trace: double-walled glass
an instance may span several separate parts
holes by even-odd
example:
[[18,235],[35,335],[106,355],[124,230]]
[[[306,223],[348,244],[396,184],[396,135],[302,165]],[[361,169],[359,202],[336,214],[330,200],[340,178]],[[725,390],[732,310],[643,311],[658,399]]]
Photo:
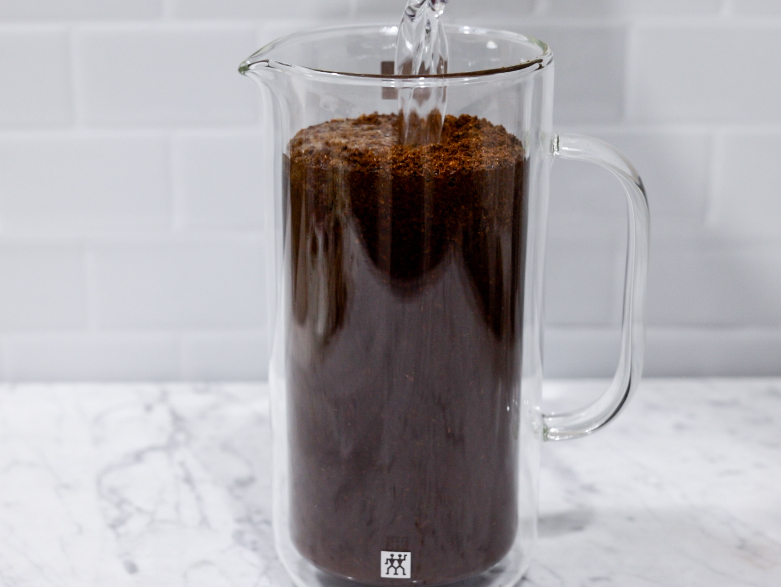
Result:
[[[536,536],[539,448],[543,440],[577,437],[594,431],[617,414],[639,381],[642,362],[642,311],[648,235],[648,210],[641,182],[629,163],[609,145],[586,137],[555,134],[552,129],[553,58],[545,43],[513,33],[465,27],[446,28],[450,54],[448,75],[410,77],[392,76],[397,27],[353,26],[297,34],[268,45],[242,64],[241,71],[258,81],[273,124],[275,189],[269,202],[274,221],[272,246],[276,260],[274,340],[270,371],[274,449],[274,527],[278,553],[297,585],[438,585],[471,579],[470,585],[513,585],[528,567]],[[613,383],[595,403],[571,414],[543,414],[540,407],[543,267],[549,169],[556,156],[594,162],[613,171],[627,190],[629,229],[621,353]],[[445,98],[442,144],[399,146],[396,133],[401,96],[438,90]]]

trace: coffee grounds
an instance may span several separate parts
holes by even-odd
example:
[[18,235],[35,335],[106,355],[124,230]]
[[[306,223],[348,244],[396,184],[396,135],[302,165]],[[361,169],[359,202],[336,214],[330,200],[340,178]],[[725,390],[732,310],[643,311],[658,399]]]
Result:
[[[526,212],[524,152],[521,142],[502,127],[472,116],[445,117],[440,143],[414,147],[398,144],[400,116],[373,114],[347,120],[334,120],[302,130],[291,140],[286,166],[289,177],[288,218],[291,317],[288,335],[288,391],[290,466],[290,521],[293,540],[300,553],[323,571],[369,584],[441,584],[479,574],[498,562],[508,551],[516,534],[520,353]],[[381,578],[381,550],[410,553],[410,580]]]

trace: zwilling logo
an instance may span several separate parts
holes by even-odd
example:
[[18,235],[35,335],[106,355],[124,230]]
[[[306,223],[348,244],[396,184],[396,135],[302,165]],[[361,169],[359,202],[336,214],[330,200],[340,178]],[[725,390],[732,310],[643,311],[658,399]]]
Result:
[[381,551],[381,578],[386,578],[411,579],[411,552],[401,552]]

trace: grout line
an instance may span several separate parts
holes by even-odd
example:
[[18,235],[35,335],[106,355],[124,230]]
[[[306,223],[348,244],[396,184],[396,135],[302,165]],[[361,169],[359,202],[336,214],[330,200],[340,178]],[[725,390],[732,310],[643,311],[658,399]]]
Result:
[[160,18],[160,22],[169,22],[175,20],[175,0],[163,0],[161,13]]
[[[480,24],[495,25],[508,27],[529,26],[555,26],[577,28],[612,27],[625,25],[631,22],[657,27],[664,26],[675,28],[712,27],[736,26],[775,27],[781,26],[781,14],[761,15],[742,15],[724,14],[724,8],[710,14],[673,14],[665,15],[643,14],[616,14],[573,16],[550,15],[536,9],[516,18],[508,19],[499,14],[492,14],[481,17]],[[548,0],[538,0],[544,3]]]
[[[655,26],[667,25],[673,27],[709,26],[713,25],[758,26],[781,27],[781,14],[735,14],[732,3],[725,3],[717,12],[709,14],[660,14],[611,14],[575,16],[552,15],[547,13],[548,0],[536,0],[533,8],[528,12],[509,19],[503,14],[491,14],[481,18],[481,22],[504,24],[508,26],[537,25],[554,25],[568,27],[621,26],[633,21]],[[173,0],[165,0],[163,10],[159,18],[133,19],[72,19],[8,22],[0,22],[0,33],[19,32],[51,31],[75,27],[86,31],[99,30],[154,30],[177,29],[209,30],[227,27],[250,27],[268,23],[301,21],[311,23],[312,19],[278,17],[267,19],[260,17],[212,17],[180,18],[175,15]],[[341,23],[346,18],[325,17],[316,19],[324,25]],[[351,0],[347,15],[357,11],[357,0]]]
[[66,329],[54,328],[46,330],[32,329],[8,329],[0,334],[0,347],[11,338],[29,339],[44,338],[64,338],[75,337],[121,339],[143,339],[149,337],[173,339],[179,337],[184,337],[190,342],[212,337],[221,338],[235,335],[239,337],[265,337],[268,333],[266,328],[187,327],[175,328],[168,326],[162,328],[149,327],[141,328],[103,328],[93,331],[82,329]]
[[621,119],[623,124],[636,118],[636,113],[633,107],[634,103],[634,90],[638,80],[636,69],[634,66],[637,60],[637,42],[638,28],[636,24],[630,23],[627,27],[625,33],[624,70],[624,78],[622,87],[623,97]]
[[[229,17],[221,18],[204,18],[192,19],[176,18],[172,16],[162,16],[157,20],[89,20],[75,21],[74,25],[86,33],[101,32],[166,32],[170,31],[177,32],[183,31],[188,32],[203,32],[224,31],[228,29],[252,29],[260,23],[266,22],[261,19]],[[330,20],[326,22],[342,22],[340,21]],[[0,25],[0,32],[2,32],[2,25]]]
[[77,27],[74,23],[66,27],[66,39],[68,55],[67,61],[71,117],[71,126],[61,130],[76,130],[84,127],[83,118],[83,107],[80,93],[77,82],[78,74],[77,76],[78,61],[76,57]]
[[56,20],[28,21],[22,20],[17,22],[9,21],[0,21],[0,34],[9,33],[28,33],[61,32],[66,31],[69,27],[73,25],[74,21],[70,20]]
[[734,15],[722,8],[718,13],[706,16],[688,16],[684,15],[654,16],[643,17],[643,23],[657,27],[665,26],[676,29],[701,27],[706,28],[743,27],[766,28],[777,28],[781,26],[781,15]]
[[702,332],[706,333],[721,332],[730,334],[773,335],[777,335],[781,338],[781,326],[774,324],[765,325],[717,324],[715,325],[668,325],[646,326],[646,331],[654,331],[658,333],[697,333]]
[[171,201],[170,202],[170,229],[176,233],[182,232],[184,228],[183,214],[185,207],[185,201],[184,194],[180,179],[182,175],[182,163],[180,137],[175,133],[167,138],[168,156],[169,189]]
[[205,135],[213,137],[252,136],[258,133],[259,125],[257,121],[250,124],[243,123],[239,126],[219,125],[206,125],[200,124],[176,126],[175,125],[147,126],[120,125],[114,126],[103,125],[97,126],[88,126],[81,122],[73,126],[32,127],[28,128],[11,127],[3,128],[0,124],[0,137],[13,140],[36,139],[71,138],[160,138],[172,133],[177,133],[181,135]]
[[650,122],[630,120],[624,123],[620,122],[614,123],[585,123],[563,124],[557,125],[558,129],[562,130],[566,127],[567,131],[589,134],[604,132],[612,133],[617,132],[640,133],[713,133],[721,131],[728,133],[744,133],[766,135],[776,135],[781,134],[781,124],[753,123],[671,122]]
[[543,15],[547,13],[549,6],[550,0],[534,0],[534,3],[530,15],[535,16],[539,15]]
[[174,338],[176,347],[177,359],[176,364],[177,374],[177,378],[181,380],[187,378],[185,354],[186,356],[184,337],[181,330],[178,330],[175,334]]
[[91,247],[85,245],[83,253],[83,260],[84,266],[87,312],[87,332],[91,333],[95,333],[99,331],[97,284],[97,272],[96,261],[94,251]]
[[[775,335],[781,337],[781,326],[775,324],[763,325],[741,324],[704,324],[700,325],[684,324],[677,325],[665,324],[653,325],[646,323],[645,327],[646,333],[665,334],[679,333],[694,334],[700,333],[705,334],[721,333],[735,335]],[[613,325],[609,324],[593,324],[589,325],[575,324],[560,324],[546,323],[545,329],[559,333],[578,333],[582,334],[597,333],[611,333],[620,331],[620,324]]]
[[7,337],[3,335],[0,335],[0,382],[7,383],[11,383],[10,356],[9,358]]
[[110,243],[132,243],[171,244],[197,242],[254,243],[265,238],[263,226],[256,229],[238,229],[227,226],[223,228],[194,229],[180,232],[173,232],[168,229],[161,229],[153,232],[147,229],[134,232],[124,232],[114,227],[108,227],[104,229],[78,232],[71,232],[66,229],[59,231],[42,224],[37,228],[20,231],[6,231],[2,236],[2,242],[6,244],[13,243],[23,244],[28,243],[50,243],[75,244],[92,246]]
[[723,131],[715,131],[711,138],[711,143],[710,166],[707,177],[706,194],[706,207],[704,217],[703,228],[707,230],[714,228],[718,220],[719,206],[719,192],[718,187],[724,163],[725,137]]

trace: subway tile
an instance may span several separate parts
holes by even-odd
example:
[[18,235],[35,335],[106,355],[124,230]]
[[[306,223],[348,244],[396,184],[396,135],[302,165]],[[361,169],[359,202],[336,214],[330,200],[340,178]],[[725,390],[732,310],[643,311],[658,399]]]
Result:
[[[599,129],[594,132],[587,130],[585,134],[591,134],[612,144],[630,160],[639,172],[648,195],[653,227],[661,223],[677,227],[683,226],[702,227],[708,208],[711,157],[713,149],[711,137],[708,132],[679,130],[658,130],[652,129],[632,131]],[[551,214],[571,217],[584,223],[602,218],[615,222],[625,222],[626,208],[624,192],[612,173],[590,164],[558,160],[552,169],[551,192]]]
[[173,241],[108,243],[93,248],[94,268],[94,307],[97,325],[103,329],[241,329],[264,328],[264,295],[265,291],[263,254],[260,239],[251,238],[233,239],[206,238],[198,239],[191,238]]
[[189,134],[178,139],[175,143],[175,164],[176,184],[180,192],[180,222],[184,228],[211,229],[260,229],[263,223],[264,198],[270,197],[268,190],[273,188],[273,183],[269,182],[271,162],[267,160],[267,150],[264,146],[264,139],[259,131],[251,135],[217,135]]
[[776,0],[731,0],[731,9],[734,14],[741,15],[755,15],[759,16],[766,15],[781,15],[781,4]]
[[257,121],[257,106],[256,89],[237,73],[238,66],[256,47],[256,34],[252,27],[225,25],[202,28],[178,26],[170,27],[86,28],[77,35],[75,47],[76,87],[80,97],[81,115],[90,124],[211,124],[215,123],[248,124]]
[[0,61],[0,126],[21,127],[30,126],[34,127],[69,124],[73,121],[68,41],[65,32],[58,30],[15,30],[6,27],[0,33],[0,55],[5,56]]
[[647,320],[649,325],[669,327],[736,327],[781,325],[781,306],[778,294],[781,289],[781,242],[743,242],[726,239],[690,240],[656,239],[652,244],[648,275]]
[[521,27],[506,27],[540,39],[549,45],[553,54],[556,71],[554,97],[554,122],[558,124],[595,123],[608,123],[622,121],[624,98],[625,64],[627,41],[625,28],[618,26],[585,26],[541,25],[531,22]]
[[173,14],[178,17],[195,18],[247,17],[256,18],[268,18],[283,17],[293,14],[304,15],[308,18],[345,18],[349,12],[351,0],[307,0],[296,2],[294,9],[287,3],[276,0],[173,0]]
[[117,18],[147,18],[160,16],[162,9],[162,0],[66,0],[6,0],[0,4],[0,19],[29,19],[42,20],[65,19]]
[[268,367],[270,351],[269,335],[264,332],[257,331],[245,333],[228,333],[198,334],[186,337],[183,347],[183,379],[194,381],[245,381],[266,380],[268,376]]
[[624,246],[621,236],[623,227],[591,227],[592,234],[572,234],[551,223],[547,244],[544,295],[546,322],[552,325],[604,325],[620,323],[622,300],[622,272],[624,255]]
[[8,228],[15,230],[40,227],[76,232],[86,229],[125,228],[168,228],[171,220],[171,202],[169,168],[169,150],[165,138],[112,135],[104,137],[71,136],[12,138],[0,139],[0,215]]
[[728,234],[738,237],[771,238],[781,236],[781,198],[779,194],[781,183],[781,134],[773,133],[740,131],[725,133],[720,149],[719,162],[716,172],[715,191],[712,203],[709,227],[719,234]]
[[720,123],[781,123],[781,110],[777,97],[781,89],[781,77],[772,73],[781,70],[781,27],[770,24],[757,25],[705,26],[642,26],[638,28],[634,45],[633,75],[628,89],[630,118],[641,122]]
[[84,329],[87,323],[87,297],[86,278],[82,250],[77,246],[58,243],[18,243],[0,240],[0,321],[0,331],[66,329]]
[[177,336],[169,334],[141,333],[112,333],[84,332],[80,333],[50,333],[31,335],[10,335],[6,340],[8,373],[7,378],[12,381],[164,381],[180,379],[180,345]]
[[544,14],[563,17],[602,16],[666,15],[709,15],[718,14],[725,0],[587,0],[546,0]]

